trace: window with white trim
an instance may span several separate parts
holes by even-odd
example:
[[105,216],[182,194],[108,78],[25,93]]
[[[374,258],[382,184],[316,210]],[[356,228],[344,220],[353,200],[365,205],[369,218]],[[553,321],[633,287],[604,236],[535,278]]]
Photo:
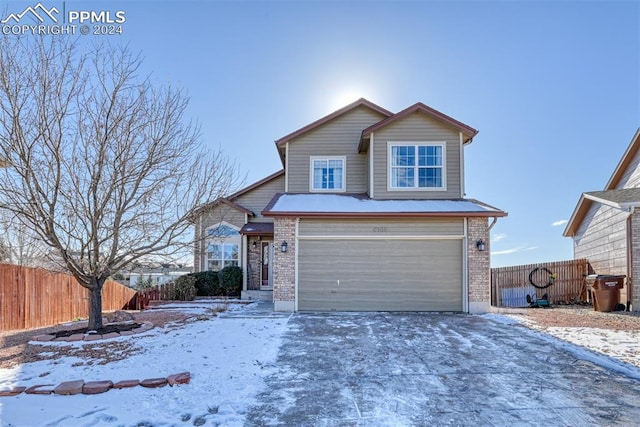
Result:
[[222,223],[207,229],[207,238],[205,254],[207,270],[218,271],[227,266],[239,266],[240,235],[238,230],[231,226]]
[[310,162],[311,163],[310,190],[314,192],[320,192],[324,191],[331,192],[342,192],[346,190],[345,179],[345,171],[346,157],[342,156],[333,156],[331,157],[311,157]]
[[391,189],[445,189],[445,147],[444,143],[389,143],[389,184]]

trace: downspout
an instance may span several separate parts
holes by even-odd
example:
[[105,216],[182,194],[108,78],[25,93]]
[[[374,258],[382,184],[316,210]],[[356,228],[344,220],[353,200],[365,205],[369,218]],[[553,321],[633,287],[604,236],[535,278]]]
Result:
[[463,136],[462,132],[459,132],[459,136],[460,158],[460,171],[461,175],[460,179],[461,185],[460,183],[461,198],[465,198],[465,178],[464,173],[465,169],[464,164],[464,143]]
[[490,232],[493,227],[497,222],[498,217],[493,217],[493,221],[492,222],[489,226],[487,231]]
[[287,142],[285,146],[285,193],[288,193],[289,183],[288,179],[289,161],[289,142]]
[[369,152],[369,196],[372,200],[374,197],[374,133],[372,132],[370,137]]
[[298,280],[299,276],[298,271],[299,273],[299,227],[300,219],[299,217],[295,219],[295,228],[294,251],[295,249],[294,258],[294,300],[294,311],[298,313],[298,300],[299,296],[298,294],[299,286]]
[[633,216],[629,215],[626,222],[626,226],[627,228],[626,233],[627,255],[627,264],[626,268],[627,272],[627,278],[626,282],[627,288],[627,298],[626,311],[632,311],[633,293],[633,245],[631,244],[633,237]]
[[633,311],[633,288],[634,284],[633,265],[633,247],[632,243],[633,239],[633,215],[637,206],[632,205],[628,207],[629,216],[629,220],[627,222],[627,254],[628,258],[627,267],[627,279],[626,283],[627,287],[627,300],[626,311]]

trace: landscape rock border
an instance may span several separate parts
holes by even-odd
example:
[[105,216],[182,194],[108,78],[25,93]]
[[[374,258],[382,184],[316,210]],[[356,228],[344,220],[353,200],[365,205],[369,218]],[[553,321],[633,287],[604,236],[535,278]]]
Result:
[[17,386],[7,390],[0,390],[0,397],[7,397],[16,396],[23,393],[28,394],[47,395],[54,394],[63,396],[81,394],[88,395],[104,393],[112,389],[120,389],[140,386],[148,388],[159,388],[167,385],[171,386],[189,383],[191,378],[190,372],[184,372],[173,374],[164,378],[156,378],[141,380],[126,380],[115,382],[108,380],[86,382],[83,380],[66,381],[57,385],[47,384],[34,385],[29,387]]
[[151,330],[154,326],[151,322],[145,321],[137,328],[129,331],[115,332],[104,334],[92,333],[76,334],[65,337],[58,337],[57,339],[55,334],[46,334],[34,336],[32,341],[43,342],[63,342],[94,341],[106,339],[117,338],[121,336],[129,336],[145,332]]

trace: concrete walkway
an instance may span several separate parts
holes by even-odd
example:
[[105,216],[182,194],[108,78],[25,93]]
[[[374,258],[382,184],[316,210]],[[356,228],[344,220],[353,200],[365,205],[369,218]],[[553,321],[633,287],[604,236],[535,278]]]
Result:
[[297,314],[292,316],[279,353],[277,372],[267,378],[268,389],[258,396],[258,404],[247,413],[246,425],[347,426],[399,426],[456,425],[493,426],[548,425],[559,426],[636,425],[640,423],[640,382],[577,358],[549,339],[516,324],[501,324],[490,317],[455,314],[435,314],[341,313],[337,314]]

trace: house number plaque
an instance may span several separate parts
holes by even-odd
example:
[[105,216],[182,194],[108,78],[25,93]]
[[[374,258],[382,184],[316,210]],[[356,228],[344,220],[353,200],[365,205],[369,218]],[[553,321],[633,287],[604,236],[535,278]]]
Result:
[[376,233],[383,233],[387,232],[387,227],[373,227],[373,232]]

